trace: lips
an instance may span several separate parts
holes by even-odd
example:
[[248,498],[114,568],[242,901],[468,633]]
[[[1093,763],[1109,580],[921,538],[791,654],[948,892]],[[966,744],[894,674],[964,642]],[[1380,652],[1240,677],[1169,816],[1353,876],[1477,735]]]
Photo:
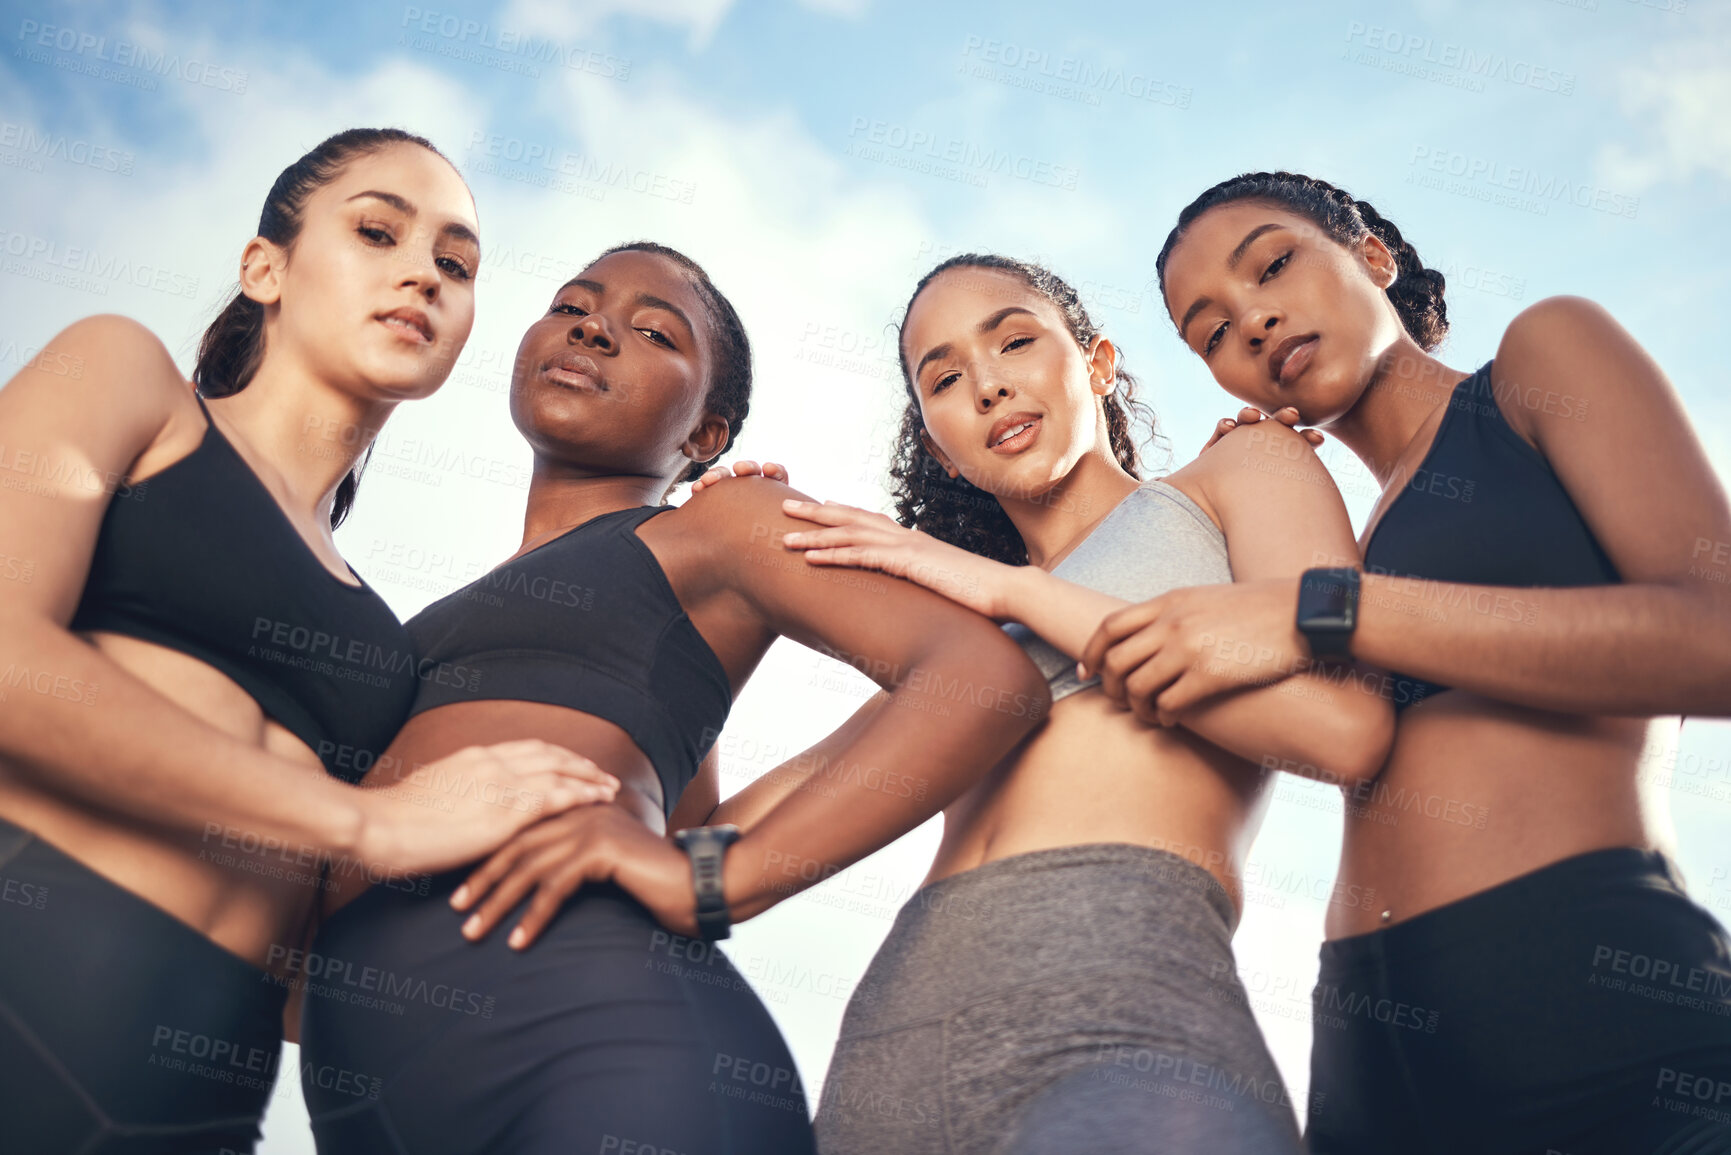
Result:
[[1314,334],[1287,337],[1270,352],[1268,364],[1271,378],[1281,385],[1290,384],[1304,369],[1312,358],[1319,338]]
[[433,340],[433,329],[427,315],[419,309],[405,306],[376,316],[377,320],[406,340],[422,344],[431,344]]
[[986,446],[994,452],[1009,453],[1017,452],[1031,444],[1038,434],[1042,419],[1041,414],[1025,411],[1008,414],[998,419],[992,426],[986,437]]
[[542,373],[555,383],[569,387],[607,392],[608,388],[599,366],[591,357],[575,350],[566,350],[547,360],[542,367]]

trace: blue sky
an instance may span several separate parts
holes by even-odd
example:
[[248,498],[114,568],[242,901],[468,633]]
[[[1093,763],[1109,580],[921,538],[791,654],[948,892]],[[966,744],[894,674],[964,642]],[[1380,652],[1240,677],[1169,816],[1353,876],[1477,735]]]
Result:
[[[1721,355],[1731,181],[1731,13],[1696,0],[1612,0],[1151,6],[692,0],[522,0],[502,5],[8,4],[0,32],[0,370],[7,376],[60,326],[91,311],[127,312],[153,325],[188,368],[197,333],[222,299],[274,173],[329,132],[356,124],[393,123],[429,135],[466,171],[480,206],[486,267],[475,336],[445,390],[392,419],[342,546],[405,616],[511,552],[523,496],[513,477],[528,457],[503,414],[503,372],[521,330],[557,284],[607,244],[645,235],[688,249],[740,306],[758,348],[759,387],[739,451],[786,461],[807,492],[876,506],[898,389],[886,330],[920,273],[948,253],[978,248],[1043,259],[1078,286],[1147,388],[1176,461],[1186,461],[1230,403],[1173,335],[1152,285],[1154,257],[1179,208],[1205,187],[1240,170],[1283,167],[1319,174],[1374,202],[1450,281],[1448,363],[1471,369],[1491,356],[1503,327],[1527,303],[1565,291],[1600,300],[1648,347],[1676,385],[1722,477],[1731,474],[1731,405]],[[796,901],[743,929],[734,955],[763,987],[815,1092],[846,994],[936,842],[929,827],[826,886],[846,899]],[[1281,787],[1254,855],[1269,893],[1249,906],[1237,945],[1247,973],[1267,979],[1257,1010],[1294,1091],[1304,1086],[1305,1014],[1322,909],[1292,877],[1332,877],[1339,805],[1296,782]],[[863,681],[780,647],[737,707],[724,749],[732,789],[834,725],[866,691]],[[1731,727],[1691,720],[1674,763],[1656,762],[1654,782],[1672,792],[1680,859],[1702,901],[1731,914]],[[1361,467],[1332,445],[1323,452],[1360,524],[1375,493]],[[291,1096],[272,1117],[271,1151],[307,1150]]]

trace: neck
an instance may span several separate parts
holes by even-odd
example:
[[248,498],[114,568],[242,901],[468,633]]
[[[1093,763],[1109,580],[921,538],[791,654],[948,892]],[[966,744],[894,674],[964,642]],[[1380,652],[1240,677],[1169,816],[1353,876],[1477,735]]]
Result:
[[311,373],[267,359],[246,387],[236,394],[209,402],[260,463],[272,469],[286,490],[293,508],[328,519],[336,488],[372,442],[398,402],[362,399],[336,388]]
[[1103,451],[1095,451],[1084,456],[1069,473],[1050,489],[1036,496],[1024,498],[999,496],[999,502],[1026,544],[1030,564],[1049,570],[1079,540],[1141,484]]
[[671,484],[667,477],[616,473],[596,475],[537,455],[533,467],[524,524],[522,546],[526,548],[539,539],[557,535],[602,514],[648,505],[658,505]]
[[1418,347],[1406,334],[1378,358],[1371,379],[1351,408],[1323,428],[1361,459],[1378,483],[1387,487],[1403,455],[1411,447],[1420,430],[1439,407],[1446,403],[1455,386],[1469,374],[1450,368]]

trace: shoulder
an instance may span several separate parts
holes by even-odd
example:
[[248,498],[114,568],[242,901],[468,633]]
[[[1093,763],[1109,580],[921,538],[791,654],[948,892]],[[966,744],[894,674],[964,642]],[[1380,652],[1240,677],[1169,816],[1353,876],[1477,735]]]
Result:
[[1201,507],[1225,534],[1254,516],[1259,522],[1268,517],[1301,516],[1322,506],[1342,503],[1332,477],[1312,447],[1297,431],[1266,417],[1258,423],[1236,426],[1191,462],[1163,479]]
[[1542,442],[1545,427],[1555,421],[1581,421],[1589,407],[1603,407],[1647,388],[1663,386],[1656,366],[1627,331],[1601,305],[1581,297],[1559,295],[1535,303],[1516,316],[1505,331],[1491,369],[1492,388],[1504,415],[1515,429]]
[[709,486],[680,505],[676,516],[701,524],[719,520],[723,522],[770,515],[783,516],[781,503],[787,499],[816,500],[782,482],[761,476],[732,477]]
[[1311,445],[1296,431],[1268,417],[1256,423],[1237,426],[1167,480],[1188,492],[1184,481],[1192,478],[1212,492],[1225,496],[1248,487],[1265,491],[1272,485],[1313,484],[1330,477]]
[[191,389],[164,343],[144,324],[119,314],[98,314],[78,320],[53,337],[44,350],[83,385],[126,409],[143,409],[160,412],[190,400]]

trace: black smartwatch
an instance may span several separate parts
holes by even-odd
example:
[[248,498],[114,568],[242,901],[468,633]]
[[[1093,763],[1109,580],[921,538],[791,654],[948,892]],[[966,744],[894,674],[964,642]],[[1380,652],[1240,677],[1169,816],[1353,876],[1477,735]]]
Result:
[[672,839],[687,855],[691,863],[696,901],[696,920],[700,938],[710,942],[730,937],[731,921],[723,890],[723,862],[726,848],[741,836],[740,828],[730,824],[683,829],[675,833]]
[[1314,658],[1350,658],[1350,644],[1356,624],[1361,575],[1357,568],[1310,568],[1302,576],[1297,606],[1296,623],[1298,631],[1304,635]]

